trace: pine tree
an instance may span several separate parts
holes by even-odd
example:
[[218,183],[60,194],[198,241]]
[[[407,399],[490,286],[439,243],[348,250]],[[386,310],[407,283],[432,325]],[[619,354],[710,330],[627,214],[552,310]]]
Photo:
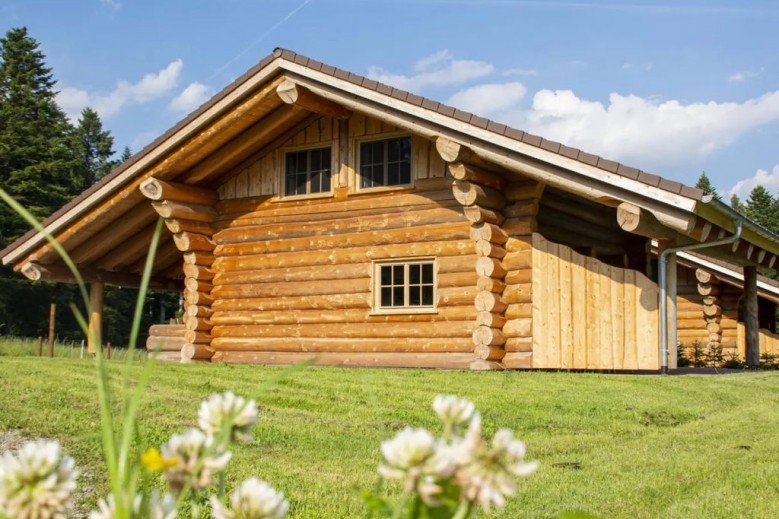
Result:
[[119,162],[120,164],[126,161],[132,157],[132,153],[130,148],[129,146],[125,146],[120,157]]
[[745,208],[739,197],[735,194],[731,196],[730,202],[730,206],[736,211],[742,214],[746,213],[745,212]]
[[[55,102],[54,80],[36,41],[28,35],[26,27],[10,29],[0,41],[0,185],[37,217],[43,218],[67,202],[73,189],[72,175],[76,165],[76,158],[71,145],[72,126]],[[27,226],[21,218],[4,205],[0,203],[0,248],[27,231]]]
[[751,192],[746,204],[744,215],[770,230],[775,230],[779,228],[776,210],[776,201],[764,186],[757,186]]
[[79,168],[75,176],[73,184],[74,190],[74,195],[79,193],[97,181],[110,171],[117,163],[109,158],[113,155],[113,138],[108,130],[103,130],[102,123],[97,112],[89,108],[85,108],[82,113],[74,132],[74,145],[79,157]]
[[704,170],[699,178],[697,182],[695,187],[700,189],[706,194],[713,195],[716,199],[721,200],[721,198],[715,187],[711,184],[710,180]]

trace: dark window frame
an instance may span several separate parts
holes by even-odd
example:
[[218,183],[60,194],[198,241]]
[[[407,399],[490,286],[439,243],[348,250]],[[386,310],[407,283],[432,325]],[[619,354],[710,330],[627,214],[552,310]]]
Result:
[[[394,136],[386,136],[376,139],[367,139],[359,140],[357,144],[358,154],[357,162],[358,188],[362,190],[377,189],[391,187],[404,187],[413,185],[413,141],[411,135],[398,135]],[[404,149],[396,150],[397,155],[394,160],[390,160],[391,146],[398,142]],[[401,157],[403,151],[407,151],[407,157]],[[376,154],[381,156],[376,158]]]
[[[283,187],[282,191],[284,197],[295,197],[315,195],[325,195],[333,193],[333,154],[332,145],[284,150],[283,155]],[[303,169],[296,167],[294,172],[290,171],[292,156],[298,161],[301,156],[305,156],[306,164]],[[320,167],[316,169],[312,168],[312,155],[319,152],[325,154],[325,158],[319,157]],[[318,185],[314,191],[314,179],[316,175],[320,175]],[[305,176],[304,183],[297,182],[297,178]],[[305,192],[298,192],[301,186],[305,186]]]

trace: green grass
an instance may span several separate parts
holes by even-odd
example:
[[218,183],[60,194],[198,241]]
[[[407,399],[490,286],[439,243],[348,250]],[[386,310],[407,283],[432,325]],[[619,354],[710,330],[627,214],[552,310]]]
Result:
[[[520,494],[510,502],[502,517],[553,517],[564,511],[581,510],[606,518],[686,518],[779,517],[779,372],[713,376],[662,377],[524,372],[482,373],[417,370],[306,368],[275,384],[260,396],[261,418],[253,443],[235,450],[229,477],[233,482],[256,474],[284,492],[291,502],[291,517],[363,517],[364,511],[358,489],[374,484],[380,443],[406,425],[438,428],[429,404],[437,393],[453,393],[472,399],[482,412],[485,429],[491,434],[498,427],[511,427],[528,445],[528,458],[542,462],[538,473],[520,482]],[[57,437],[88,474],[87,484],[95,486],[96,496],[108,492],[101,462],[98,407],[93,363],[87,360],[0,356],[0,430],[19,429],[25,437]],[[246,396],[284,372],[284,368],[250,366],[165,364],[157,367],[142,404],[139,427],[142,448],[161,445],[171,434],[194,424],[198,403],[212,392],[230,390]],[[113,387],[121,385],[121,364],[109,364]]]
[[[31,338],[21,338],[4,336],[0,336],[0,357],[25,357],[38,355],[38,340]],[[58,358],[80,359],[87,356],[86,345],[83,345],[83,352],[81,343],[56,341],[54,344],[53,357]],[[128,351],[126,348],[113,348],[111,351],[111,360],[126,360]],[[43,338],[41,351],[44,357],[48,357],[48,343],[46,338]],[[144,359],[146,355],[146,350],[136,352],[136,358],[140,360]]]

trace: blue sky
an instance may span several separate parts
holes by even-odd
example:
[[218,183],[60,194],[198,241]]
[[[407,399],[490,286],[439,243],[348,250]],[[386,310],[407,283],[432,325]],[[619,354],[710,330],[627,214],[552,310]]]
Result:
[[704,169],[721,192],[745,195],[758,183],[779,194],[779,39],[779,1],[621,0],[586,1],[474,0],[3,0],[0,4],[0,31],[24,25],[39,42],[58,81],[60,106],[75,117],[86,104],[96,108],[115,137],[118,152],[125,145],[138,150],[279,45],[330,64],[370,76],[538,134],[692,185]]

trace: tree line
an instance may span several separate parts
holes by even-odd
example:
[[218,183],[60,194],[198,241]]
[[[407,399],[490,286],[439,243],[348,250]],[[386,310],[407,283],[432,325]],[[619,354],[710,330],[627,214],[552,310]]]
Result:
[[[0,186],[41,221],[101,178],[132,154],[126,146],[118,160],[114,158],[114,139],[95,110],[85,107],[76,123],[71,123],[56,101],[56,81],[36,40],[29,35],[25,27],[10,29],[0,40]],[[43,335],[46,329],[49,303],[57,303],[57,333],[61,339],[79,340],[84,337],[68,306],[81,300],[73,285],[27,281],[4,265],[0,270],[0,335],[32,336]],[[104,324],[104,340],[116,345],[124,344],[128,336],[137,290],[106,286]],[[0,249],[4,248],[29,230],[29,226],[16,212],[0,202]],[[171,316],[177,306],[178,296],[162,293],[152,293],[148,298],[143,331],[155,317],[151,312],[163,308]]]
[[[750,193],[746,201],[742,202],[740,198],[735,194],[730,197],[730,206],[740,213],[769,230],[775,233],[779,234],[779,194],[773,196],[763,185],[757,185]],[[720,200],[721,196],[711,183],[705,172],[703,172],[696,183],[696,187]]]

